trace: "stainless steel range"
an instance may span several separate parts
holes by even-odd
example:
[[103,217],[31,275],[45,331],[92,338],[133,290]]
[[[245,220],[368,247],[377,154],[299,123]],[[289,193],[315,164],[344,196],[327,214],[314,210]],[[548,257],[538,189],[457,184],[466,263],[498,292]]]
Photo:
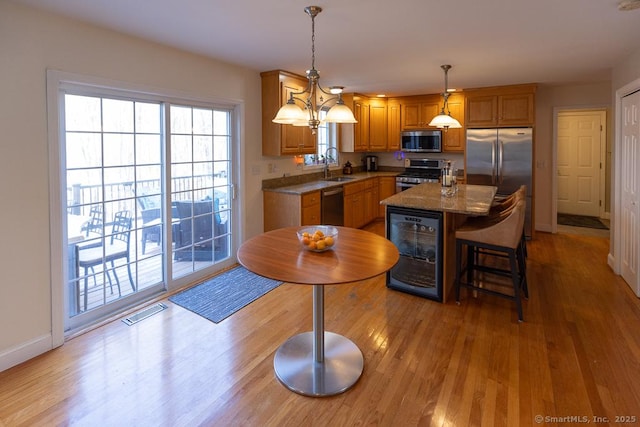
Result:
[[417,185],[429,182],[439,182],[441,171],[447,161],[440,159],[405,159],[405,171],[396,177],[396,193],[400,192]]

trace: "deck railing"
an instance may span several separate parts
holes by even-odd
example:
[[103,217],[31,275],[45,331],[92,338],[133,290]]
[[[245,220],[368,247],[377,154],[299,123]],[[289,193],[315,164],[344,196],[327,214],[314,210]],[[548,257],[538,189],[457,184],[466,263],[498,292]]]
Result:
[[[149,194],[160,194],[161,180],[156,179],[152,180],[140,180],[136,182],[123,182],[100,185],[89,185],[75,184],[67,188],[68,214],[88,216],[91,208],[94,204],[105,202],[105,218],[110,218],[115,211],[135,208],[136,189],[139,197]],[[196,176],[172,177],[171,184],[172,200],[198,200],[213,196],[211,190],[214,185],[214,175],[199,175]]]

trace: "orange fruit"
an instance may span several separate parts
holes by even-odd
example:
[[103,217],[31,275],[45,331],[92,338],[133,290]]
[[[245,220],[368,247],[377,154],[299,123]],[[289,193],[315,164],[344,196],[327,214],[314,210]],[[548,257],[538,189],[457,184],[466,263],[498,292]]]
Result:
[[312,240],[309,243],[309,249],[316,249],[316,242]]
[[334,240],[333,237],[329,236],[325,237],[324,241],[327,247],[329,247],[333,245],[334,244]]

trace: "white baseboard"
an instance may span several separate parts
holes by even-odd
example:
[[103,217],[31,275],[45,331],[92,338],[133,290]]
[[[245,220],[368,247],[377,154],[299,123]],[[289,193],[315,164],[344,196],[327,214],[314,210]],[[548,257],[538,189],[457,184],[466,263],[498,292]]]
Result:
[[547,232],[551,233],[552,231],[552,229],[551,224],[541,224],[537,223],[535,226],[535,230],[538,231]]
[[47,334],[8,349],[0,354],[0,372],[1,372],[28,360],[52,349],[52,334]]

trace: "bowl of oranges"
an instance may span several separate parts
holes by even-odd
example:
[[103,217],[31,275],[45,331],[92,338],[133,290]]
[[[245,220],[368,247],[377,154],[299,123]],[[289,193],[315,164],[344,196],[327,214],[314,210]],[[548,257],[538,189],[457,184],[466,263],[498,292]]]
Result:
[[302,228],[297,231],[297,235],[303,249],[314,252],[323,252],[332,249],[336,243],[338,235],[338,228],[331,226],[318,225],[316,226],[311,226]]

